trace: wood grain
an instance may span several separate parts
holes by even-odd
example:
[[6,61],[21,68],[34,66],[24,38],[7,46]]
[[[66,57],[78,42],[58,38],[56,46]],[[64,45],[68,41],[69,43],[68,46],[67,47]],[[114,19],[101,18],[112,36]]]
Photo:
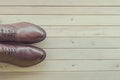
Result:
[[20,6],[16,7],[2,7],[4,6],[0,7],[0,14],[13,15],[15,14],[20,15],[18,14],[25,15],[120,15],[120,7],[30,7],[32,6],[24,7],[18,7]]
[[120,25],[120,16],[118,15],[101,15],[103,16],[97,15],[0,15],[0,23],[5,23],[3,24],[12,23],[19,22],[23,22],[27,21],[25,22],[29,22],[39,25]]
[[93,48],[104,49],[108,48],[113,49],[111,48],[115,49],[116,47],[116,49],[120,48],[120,44],[119,46],[120,42],[120,38],[47,38],[46,40],[40,43],[36,44],[36,46],[44,48],[53,49],[61,49],[59,48],[66,49],[70,49],[68,48],[73,49],[95,49]]
[[63,37],[68,38],[66,37],[70,38],[75,37],[75,38],[79,37],[77,38],[84,37],[96,37],[94,38],[99,37],[104,37],[102,38],[110,37],[114,38],[115,37],[120,37],[120,27],[118,26],[42,26],[42,28],[44,28],[48,34],[46,35],[49,37],[56,37],[54,38],[61,37],[65,38]]
[[38,6],[36,5],[47,6],[88,6],[86,5],[91,6],[119,6],[120,5],[120,1],[118,0],[109,0],[111,1],[105,0],[98,0],[100,1],[96,0],[53,0],[47,1],[49,0],[45,1],[47,0],[20,0],[18,1],[14,0],[8,1],[10,0],[1,0],[0,6],[1,5],[24,5],[22,6],[27,5],[32,6],[33,5]]
[[3,72],[35,72],[33,71],[37,72],[35,71],[39,72],[41,71],[44,72],[49,72],[47,71],[51,72],[53,71],[58,72],[59,70],[59,72],[63,71],[68,72],[76,72],[89,71],[87,72],[92,71],[115,71],[120,70],[120,60],[47,60],[43,62],[43,63],[30,67],[23,68],[15,66],[8,64],[6,64],[0,63],[1,67],[0,65],[0,71]]
[[11,80],[9,79],[14,80],[18,79],[16,80],[22,80],[20,79],[25,80],[34,80],[34,79],[38,80],[42,79],[43,80],[61,80],[59,79],[73,80],[73,79],[76,80],[80,80],[78,79],[85,80],[102,80],[109,79],[107,80],[112,80],[116,79],[114,80],[119,80],[119,77],[120,71],[107,71],[103,72],[34,72],[22,73],[24,72],[20,73],[0,73],[1,76],[0,77],[2,80]]
[[120,49],[45,49],[46,53],[47,53],[47,57],[46,60],[120,60]]

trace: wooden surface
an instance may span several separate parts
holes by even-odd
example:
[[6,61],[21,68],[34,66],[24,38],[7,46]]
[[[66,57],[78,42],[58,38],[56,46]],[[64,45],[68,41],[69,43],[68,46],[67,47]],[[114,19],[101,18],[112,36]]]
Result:
[[3,80],[62,80],[60,79],[67,80],[120,80],[120,1],[118,0],[0,0],[0,24],[3,24],[19,22],[30,22],[35,24],[40,25],[46,30],[48,36],[46,40],[40,43],[34,44],[33,45],[43,48],[44,48],[47,53],[47,57],[45,61],[40,64],[31,67],[25,68],[17,67],[13,65],[2,63],[0,63],[0,79]]

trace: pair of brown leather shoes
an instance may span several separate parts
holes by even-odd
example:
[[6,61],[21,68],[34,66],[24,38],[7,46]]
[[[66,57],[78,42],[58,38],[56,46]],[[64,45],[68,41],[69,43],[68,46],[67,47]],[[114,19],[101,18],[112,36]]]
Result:
[[[15,44],[18,43],[22,43],[26,44],[25,43],[29,44],[32,43],[36,43],[42,41],[46,38],[46,32],[39,26],[29,23],[25,22],[21,22],[21,23],[10,24],[6,25],[0,25],[0,62],[4,62],[12,64],[23,67],[31,66],[41,62],[45,59],[46,55],[45,51],[43,49],[28,45]],[[8,43],[3,43],[6,42]]]

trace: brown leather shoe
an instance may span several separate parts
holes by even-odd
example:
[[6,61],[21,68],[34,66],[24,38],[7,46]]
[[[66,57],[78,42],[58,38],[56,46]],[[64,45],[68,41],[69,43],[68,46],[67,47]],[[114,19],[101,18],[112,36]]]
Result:
[[46,33],[40,26],[32,24],[33,23],[22,22],[21,23],[17,23],[4,25],[0,25],[0,41],[12,42],[27,43],[34,43],[42,41],[46,38]]
[[23,45],[18,45],[4,44],[0,44],[0,62],[3,62],[16,65],[18,66],[25,67],[31,66],[37,64],[41,62],[45,59],[46,55],[45,51],[39,48],[33,46]]

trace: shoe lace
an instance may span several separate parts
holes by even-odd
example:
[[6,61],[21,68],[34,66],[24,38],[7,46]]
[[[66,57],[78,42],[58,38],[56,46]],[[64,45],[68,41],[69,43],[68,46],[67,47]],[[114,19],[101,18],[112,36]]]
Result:
[[4,55],[14,55],[16,52],[16,48],[10,48],[2,47],[2,52],[3,50]]
[[15,29],[11,29],[4,28],[0,29],[1,34],[0,32],[0,38],[3,40],[15,41],[16,30]]

